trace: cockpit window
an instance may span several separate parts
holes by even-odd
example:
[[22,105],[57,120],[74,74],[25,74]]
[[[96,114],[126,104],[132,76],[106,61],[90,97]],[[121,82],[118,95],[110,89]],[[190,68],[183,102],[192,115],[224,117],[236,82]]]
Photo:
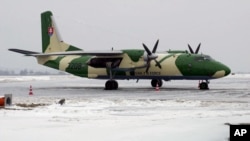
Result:
[[194,58],[194,60],[199,61],[212,61],[213,60],[210,56],[206,55],[201,55],[203,56],[198,56]]

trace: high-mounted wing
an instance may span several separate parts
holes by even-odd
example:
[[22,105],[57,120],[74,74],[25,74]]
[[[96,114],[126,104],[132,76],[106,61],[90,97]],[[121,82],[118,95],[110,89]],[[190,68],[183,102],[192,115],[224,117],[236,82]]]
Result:
[[61,52],[45,53],[40,53],[31,51],[16,49],[8,49],[11,51],[23,54],[26,56],[59,56],[76,55],[85,55],[102,56],[112,56],[121,55],[124,53],[121,51],[93,51],[89,52],[81,51],[73,51]]

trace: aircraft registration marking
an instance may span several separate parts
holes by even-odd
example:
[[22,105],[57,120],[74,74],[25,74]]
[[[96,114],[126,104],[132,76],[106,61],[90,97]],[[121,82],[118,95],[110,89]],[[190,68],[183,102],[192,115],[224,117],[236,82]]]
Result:
[[74,70],[79,70],[83,67],[84,67],[83,63],[69,63],[69,67],[67,68]]

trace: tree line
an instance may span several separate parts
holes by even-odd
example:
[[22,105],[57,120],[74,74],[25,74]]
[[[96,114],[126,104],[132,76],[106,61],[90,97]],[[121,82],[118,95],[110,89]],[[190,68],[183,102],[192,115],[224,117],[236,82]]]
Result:
[[63,75],[67,74],[67,73],[59,71],[59,72],[54,73],[46,71],[37,71],[24,69],[19,71],[9,70],[0,70],[0,75],[3,76],[9,76],[20,75],[24,76],[33,75]]

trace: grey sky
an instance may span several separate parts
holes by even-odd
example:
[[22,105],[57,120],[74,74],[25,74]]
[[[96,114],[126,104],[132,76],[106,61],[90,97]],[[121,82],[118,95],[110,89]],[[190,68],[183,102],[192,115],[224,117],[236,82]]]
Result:
[[7,51],[8,48],[17,48],[35,51],[41,51],[40,13],[47,10],[51,10],[54,15],[62,37],[66,42],[86,50],[109,50],[112,46],[116,49],[123,49],[130,48],[143,49],[142,42],[152,48],[156,40],[160,39],[158,50],[163,51],[171,49],[174,50],[186,50],[188,42],[194,49],[201,41],[202,45],[200,51],[229,66],[233,72],[250,72],[250,0],[143,0],[79,0],[23,0],[19,1],[13,0],[1,0],[0,11],[1,22],[0,23],[0,41],[2,51],[0,57],[0,67],[4,69],[39,69],[46,70],[47,68],[37,64],[35,58],[31,57],[23,57],[22,55]]

